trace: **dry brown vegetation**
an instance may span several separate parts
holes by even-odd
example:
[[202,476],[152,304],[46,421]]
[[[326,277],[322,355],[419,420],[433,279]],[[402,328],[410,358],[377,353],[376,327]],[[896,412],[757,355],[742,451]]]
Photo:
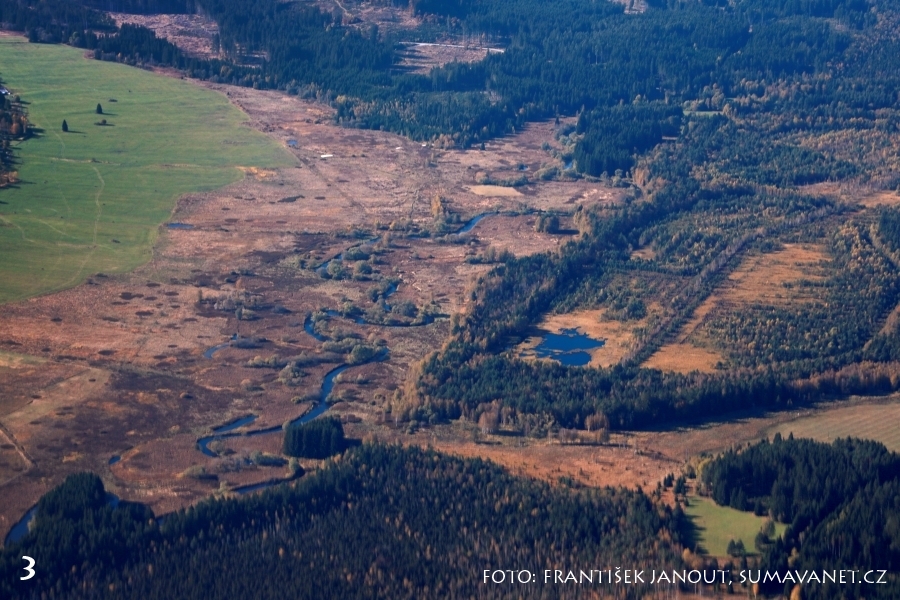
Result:
[[[607,367],[618,363],[634,350],[635,342],[635,331],[645,326],[649,318],[630,321],[617,321],[606,318],[606,310],[584,310],[570,313],[549,315],[538,324],[534,335],[528,338],[516,347],[516,352],[526,357],[530,355],[529,351],[539,344],[544,334],[558,332],[564,329],[575,329],[593,339],[605,341],[603,347],[587,351],[591,356],[590,367]],[[656,312],[651,306],[651,313]]]
[[703,332],[703,325],[711,316],[723,311],[730,312],[739,311],[744,306],[761,304],[773,306],[794,305],[812,300],[814,296],[810,289],[796,284],[802,281],[814,282],[825,280],[824,266],[828,260],[824,247],[816,244],[786,244],[775,252],[747,256],[742,262],[715,291],[696,308],[691,317],[679,330],[674,340],[663,345],[643,364],[647,367],[676,372],[687,373],[692,371],[713,372],[724,357],[715,350],[713,341]]
[[[398,66],[407,70],[412,73],[427,74],[435,67],[439,67],[451,62],[477,62],[484,59],[491,52],[500,50],[476,45],[468,45],[456,43],[438,44],[408,43],[399,54],[400,59]],[[458,42],[461,40],[451,40],[451,42]]]
[[[331,108],[273,92],[214,86],[250,114],[252,125],[284,143],[296,139],[296,165],[276,171],[247,170],[245,180],[218,191],[182,198],[170,220],[191,225],[191,229],[162,228],[150,262],[128,275],[95,274],[78,288],[5,306],[0,326],[0,494],[9,499],[0,510],[0,531],[8,528],[40,495],[70,472],[89,470],[102,474],[110,490],[124,498],[146,502],[157,512],[171,511],[217,491],[285,475],[285,468],[248,466],[239,460],[254,451],[278,452],[281,435],[231,438],[220,443],[218,459],[202,455],[195,442],[214,428],[249,414],[259,415],[252,428],[277,426],[306,412],[326,373],[344,359],[306,367],[290,386],[279,380],[279,368],[249,368],[250,360],[322,354],[322,344],[303,329],[307,315],[322,308],[338,309],[348,301],[365,310],[372,306],[368,290],[387,277],[401,280],[391,303],[409,302],[421,307],[433,302],[445,316],[461,310],[473,277],[491,267],[482,258],[506,250],[519,255],[553,250],[571,235],[535,232],[536,212],[550,210],[562,213],[563,225],[578,206],[619,203],[622,191],[583,181],[530,182],[517,188],[517,196],[480,195],[472,191],[478,172],[497,178],[519,177],[523,163],[531,173],[552,158],[540,147],[543,142],[555,143],[552,123],[534,124],[515,137],[489,142],[484,150],[442,150],[386,133],[345,129],[331,125]],[[341,402],[334,412],[362,420],[362,430],[386,428],[377,422],[406,378],[408,367],[439,346],[449,332],[446,317],[419,327],[382,327],[333,316],[323,327],[333,335],[350,335],[389,347],[389,360],[352,367],[338,381],[331,396]],[[371,281],[323,279],[314,269],[323,262],[375,235],[380,236]],[[450,231],[480,213],[491,212],[462,240],[406,235],[437,228],[433,198],[442,197],[442,219],[457,219]],[[227,345],[233,334],[253,341],[251,349]],[[249,318],[238,319],[234,306],[247,306]],[[203,468],[209,478],[183,476]],[[210,357],[203,354],[217,345],[225,345]]]
[[890,450],[896,452],[900,451],[900,429],[896,426],[900,419],[900,398],[896,395],[881,399],[852,399],[847,402],[793,415],[791,419],[768,428],[765,433],[770,437],[780,432],[784,438],[791,434],[795,437],[809,438],[828,443],[843,437],[855,437],[875,440],[884,444]]
[[686,342],[663,345],[642,365],[646,367],[686,374],[695,371],[707,373],[715,372],[718,363],[722,360],[722,356],[717,352]]
[[679,471],[682,461],[671,457],[647,445],[648,437],[644,434],[613,434],[608,442],[602,444],[592,443],[566,444],[555,438],[533,439],[507,433],[493,435],[481,434],[472,423],[458,422],[451,425],[418,432],[412,435],[395,430],[381,429],[375,436],[383,441],[417,445],[464,457],[481,457],[500,464],[511,473],[543,480],[557,485],[561,478],[569,478],[583,485],[596,486],[654,487],[667,473]]

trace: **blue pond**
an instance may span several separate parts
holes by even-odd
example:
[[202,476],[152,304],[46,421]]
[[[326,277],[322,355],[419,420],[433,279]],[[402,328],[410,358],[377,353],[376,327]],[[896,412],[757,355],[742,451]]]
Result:
[[121,460],[121,456],[119,455],[114,455],[109,459],[108,463],[110,466],[115,464]]
[[177,222],[169,222],[166,226],[172,229],[194,229],[195,225],[185,223]]
[[462,235],[467,233],[471,231],[477,224],[479,222],[486,217],[497,214],[496,212],[490,212],[486,213],[483,213],[476,216],[471,219],[461,228],[454,235]]
[[29,524],[33,519],[37,510],[37,506],[34,506],[14,525],[7,536],[4,544],[8,546],[11,542],[16,542],[23,538],[29,531]]
[[563,329],[557,334],[551,333],[546,335],[534,350],[536,356],[542,358],[552,358],[567,366],[584,366],[590,362],[592,356],[586,351],[605,346],[605,340],[595,340],[584,334],[579,333],[576,329]]

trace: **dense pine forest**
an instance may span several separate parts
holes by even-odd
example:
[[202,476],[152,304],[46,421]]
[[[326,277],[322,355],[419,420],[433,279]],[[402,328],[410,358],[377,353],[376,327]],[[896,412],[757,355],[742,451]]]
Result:
[[[716,502],[744,510],[753,509],[759,514],[770,514],[774,519],[790,524],[783,537],[773,540],[757,540],[755,544],[763,550],[761,568],[784,573],[789,569],[836,569],[885,570],[891,573],[882,585],[851,584],[839,585],[829,582],[804,586],[803,597],[815,600],[829,598],[896,598],[900,592],[900,580],[895,576],[900,565],[900,501],[900,455],[889,452],[881,444],[858,440],[839,440],[830,445],[806,440],[783,439],[778,434],[772,443],[765,441],[739,451],[729,451],[705,466],[702,477],[704,485]],[[782,591],[782,586],[769,584],[763,590],[774,594]]]
[[[0,591],[4,598],[166,598],[409,598],[592,597],[598,592],[615,593],[615,585],[544,585],[544,569],[604,569],[626,564],[634,568],[676,568],[680,566],[679,533],[685,525],[680,512],[652,504],[647,495],[623,490],[577,490],[557,487],[513,477],[489,462],[451,458],[430,451],[366,444],[291,486],[282,486],[251,497],[207,501],[157,522],[147,509],[138,505],[108,505],[101,481],[93,474],[74,475],[40,501],[34,529],[20,542],[4,549],[0,559]],[[534,584],[484,584],[484,569],[527,569],[536,575]],[[20,569],[22,554],[36,558],[42,575],[24,584],[11,575]],[[618,598],[645,598],[647,585],[618,586]]]
[[330,457],[343,451],[347,444],[342,425],[339,419],[332,417],[327,417],[314,420],[310,422],[286,428],[283,443],[283,453],[288,456],[320,459]]

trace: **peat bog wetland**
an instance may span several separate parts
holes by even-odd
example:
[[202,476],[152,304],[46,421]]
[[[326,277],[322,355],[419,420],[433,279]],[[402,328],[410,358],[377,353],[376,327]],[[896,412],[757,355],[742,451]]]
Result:
[[[0,38],[5,65],[4,80],[31,103],[30,119],[44,132],[22,144],[20,184],[3,192],[3,317],[0,321],[4,485],[11,490],[0,517],[7,528],[67,473],[89,470],[106,474],[117,494],[167,512],[215,492],[282,476],[284,469],[242,463],[251,452],[280,452],[281,436],[237,436],[217,441],[213,458],[198,451],[198,439],[252,414],[255,420],[238,431],[278,427],[316,406],[327,374],[346,364],[327,392],[332,409],[363,434],[386,426],[385,436],[398,431],[388,415],[411,365],[438,348],[449,332],[451,315],[463,310],[475,279],[506,253],[525,255],[554,250],[578,231],[546,232],[534,230],[543,211],[570,215],[578,206],[616,206],[625,191],[583,181],[543,182],[517,188],[478,184],[479,177],[519,175],[521,165],[536,170],[551,158],[541,144],[556,144],[553,124],[536,123],[519,135],[488,143],[485,150],[444,151],[388,133],[343,128],[332,124],[330,107],[277,93],[183,81],[116,64],[85,60],[75,48],[29,44],[17,37]],[[184,476],[199,466],[214,478]],[[98,126],[97,103],[102,104],[107,126]],[[58,131],[64,118],[70,131]]]
[[[0,0],[0,540],[0,568],[21,570],[16,553],[54,547],[57,534],[102,521],[97,534],[46,568],[55,578],[35,583],[30,597],[190,598],[217,584],[213,597],[257,593],[250,578],[187,578],[194,559],[238,574],[252,540],[275,573],[262,597],[510,597],[469,574],[502,565],[548,569],[590,560],[699,571],[763,568],[779,573],[778,584],[611,588],[591,597],[656,598],[708,593],[797,598],[889,598],[900,589],[900,311],[900,11],[891,0],[715,3],[562,0],[557,8],[541,2],[186,0]],[[789,585],[787,569],[868,567],[892,571],[884,588]],[[543,587],[543,597],[588,597],[593,591]]]

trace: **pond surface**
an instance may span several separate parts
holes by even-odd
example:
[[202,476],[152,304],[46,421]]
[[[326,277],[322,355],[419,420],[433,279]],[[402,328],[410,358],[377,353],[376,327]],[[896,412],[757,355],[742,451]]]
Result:
[[534,349],[535,356],[542,358],[552,358],[567,366],[585,366],[591,361],[591,354],[586,351],[605,346],[605,340],[597,340],[579,332],[575,329],[563,329],[558,333],[552,333],[546,334]]
[[179,222],[170,222],[165,226],[172,229],[194,229],[195,226],[191,224]]
[[456,230],[455,235],[462,235],[471,231],[475,226],[479,222],[486,217],[497,214],[496,212],[490,212],[486,213],[483,213],[476,216],[471,219],[457,231]]
[[21,540],[29,531],[29,524],[33,519],[37,510],[37,506],[35,505],[13,526],[6,538],[5,545],[7,546],[11,543]]
[[233,334],[230,339],[231,341],[225,343],[216,345],[206,350],[203,354],[204,358],[211,359],[216,352],[222,349],[226,348],[230,346],[232,341],[237,340],[237,334]]

